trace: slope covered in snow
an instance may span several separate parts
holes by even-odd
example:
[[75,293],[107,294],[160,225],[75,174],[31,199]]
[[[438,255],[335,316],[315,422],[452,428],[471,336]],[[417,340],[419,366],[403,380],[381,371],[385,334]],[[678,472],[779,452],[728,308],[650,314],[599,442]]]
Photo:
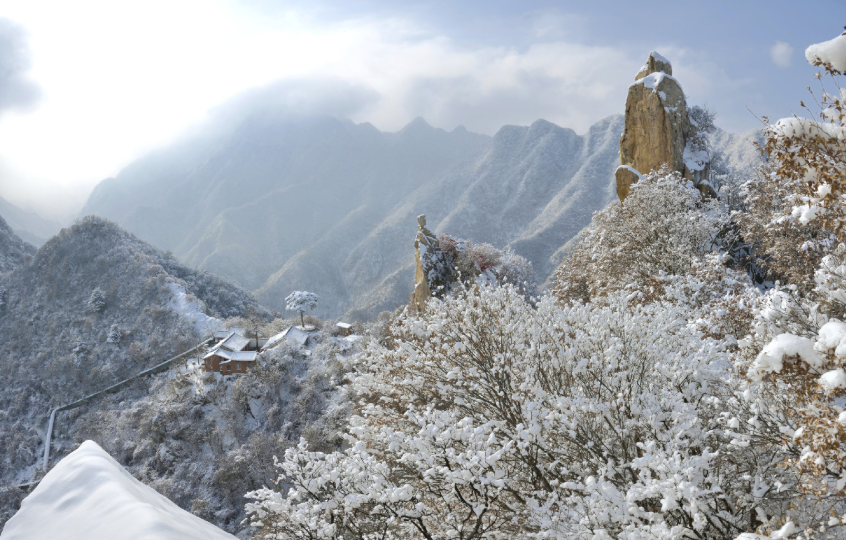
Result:
[[97,187],[83,212],[106,216],[159,247],[172,250],[183,261],[224,275],[252,290],[265,305],[284,310],[284,299],[291,290],[307,289],[322,296],[316,315],[337,316],[345,312],[367,317],[405,302],[412,286],[413,240],[417,215],[426,212],[435,228],[501,247],[508,244],[535,264],[542,281],[555,265],[549,256],[589,221],[591,212],[603,206],[611,197],[622,117],[605,118],[583,136],[541,120],[528,127],[506,126],[492,138],[467,132],[461,127],[449,133],[418,119],[396,133],[382,133],[369,124],[355,124],[333,118],[270,115],[249,118],[213,144],[186,143],[147,156]]
[[134,478],[98,445],[91,441],[86,441],[54,467],[28,497],[22,502],[21,509],[6,524],[0,540],[34,540],[38,539],[69,540],[231,540],[235,537],[178,507],[164,496]]
[[36,251],[34,247],[20,238],[7,223],[1,215],[0,218],[0,274],[11,271],[24,264],[26,255],[33,255]]

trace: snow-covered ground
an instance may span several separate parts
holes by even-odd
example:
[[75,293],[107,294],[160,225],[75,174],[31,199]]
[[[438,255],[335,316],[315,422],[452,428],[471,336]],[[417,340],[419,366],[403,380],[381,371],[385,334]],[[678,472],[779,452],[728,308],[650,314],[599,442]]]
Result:
[[193,540],[233,540],[235,537],[181,509],[165,497],[134,478],[98,445],[91,441],[86,441],[51,470],[37,487],[23,502],[20,510],[6,525],[0,538],[4,540],[34,540],[39,539],[62,540]]
[[190,321],[198,333],[202,335],[206,335],[220,327],[222,323],[218,318],[207,316],[197,302],[189,300],[184,286],[176,283],[170,282],[168,286],[174,296],[169,306],[180,315]]

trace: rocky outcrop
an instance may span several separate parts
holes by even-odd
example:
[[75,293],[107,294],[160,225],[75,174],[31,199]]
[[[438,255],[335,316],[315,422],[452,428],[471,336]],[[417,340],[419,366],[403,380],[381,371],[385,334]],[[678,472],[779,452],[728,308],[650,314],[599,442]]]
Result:
[[629,87],[626,105],[624,132],[620,140],[620,167],[616,170],[617,193],[621,201],[628,195],[632,183],[636,182],[639,174],[645,174],[664,166],[681,173],[704,191],[710,188],[704,180],[708,179],[710,161],[703,137],[699,136],[696,125],[690,121],[684,93],[679,83],[672,75],[671,63],[656,52],[651,52],[646,62],[636,75],[636,82]]
[[414,245],[416,250],[416,265],[414,289],[410,298],[409,305],[414,312],[420,313],[424,311],[427,302],[431,297],[434,291],[442,290],[449,285],[449,277],[450,269],[437,237],[426,227],[426,215],[417,216],[418,230]]

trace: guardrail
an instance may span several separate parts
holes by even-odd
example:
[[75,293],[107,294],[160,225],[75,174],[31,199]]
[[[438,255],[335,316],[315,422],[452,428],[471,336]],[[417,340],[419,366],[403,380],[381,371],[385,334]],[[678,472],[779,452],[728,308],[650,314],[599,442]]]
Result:
[[[213,336],[204,339],[196,346],[152,367],[142,371],[128,378],[97,392],[70,403],[56,407],[51,412],[45,437],[42,469],[45,473],[48,467],[51,445],[52,434],[57,413],[61,411],[77,408],[103,395],[116,392],[127,386],[132,382],[142,377],[159,373],[167,370],[175,363],[179,362],[199,351],[203,350],[213,343]],[[37,481],[12,487],[27,487],[39,483]]]

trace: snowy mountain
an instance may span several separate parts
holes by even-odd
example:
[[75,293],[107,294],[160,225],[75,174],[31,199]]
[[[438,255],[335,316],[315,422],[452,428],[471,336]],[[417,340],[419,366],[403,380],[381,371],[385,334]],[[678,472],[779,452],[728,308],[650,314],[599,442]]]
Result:
[[[0,274],[12,271],[24,264],[26,255],[33,255],[36,251],[35,247],[26,242],[19,237],[0,215]],[[0,302],[4,298],[0,295]]]
[[[252,312],[261,318],[269,315],[248,292],[212,274],[191,270],[163,252],[152,247],[106,220],[88,217],[52,238],[34,256],[31,262],[0,276],[3,303],[0,307],[0,368],[5,375],[0,401],[0,487],[32,480],[43,445],[42,436],[50,408],[71,402],[124,379],[194,346],[207,330],[208,317],[202,311],[220,319]],[[0,489],[0,524],[19,499],[18,490]],[[122,398],[130,403],[148,394],[146,384],[129,385]],[[57,449],[60,456],[67,439],[58,436]]]
[[411,286],[412,242],[417,214],[426,213],[437,230],[449,226],[454,233],[477,241],[509,244],[532,261],[544,278],[554,266],[548,257],[588,222],[592,211],[605,205],[610,194],[622,117],[612,117],[597,124],[584,136],[539,120],[530,127],[507,126],[492,138],[457,129],[448,133],[417,119],[397,133],[382,133],[369,124],[355,124],[329,117],[283,115],[253,116],[223,137],[193,140],[156,152],[127,167],[116,178],[103,181],[95,190],[82,213],[106,216],[162,249],[168,249],[188,264],[220,273],[255,291],[263,303],[281,310],[284,298],[293,289],[311,289],[323,298],[317,314],[334,315],[352,311],[363,317],[405,302]]
[[[561,247],[590,222],[591,214],[615,198],[614,181],[624,116],[605,117],[582,135],[539,119],[530,126],[505,126],[492,137],[469,133],[461,127],[449,132],[431,127],[419,118],[397,133],[383,133],[369,124],[358,124],[325,116],[299,116],[283,113],[252,116],[228,130],[212,130],[216,135],[195,137],[146,156],[97,186],[82,213],[105,216],[189,265],[219,273],[254,292],[263,304],[283,311],[285,297],[293,290],[309,290],[321,295],[318,316],[366,318],[406,303],[413,283],[413,242],[417,215],[426,214],[435,233],[448,232],[474,241],[509,247],[533,263],[539,283],[547,279],[561,258]],[[741,137],[724,133],[718,143],[742,162],[755,150]]]
[[208,540],[235,540],[233,536],[183,510],[166,498],[134,478],[98,445],[91,441],[86,441],[54,467],[22,504],[20,511],[7,523],[0,536],[1,540],[28,540],[38,538],[57,540]]

